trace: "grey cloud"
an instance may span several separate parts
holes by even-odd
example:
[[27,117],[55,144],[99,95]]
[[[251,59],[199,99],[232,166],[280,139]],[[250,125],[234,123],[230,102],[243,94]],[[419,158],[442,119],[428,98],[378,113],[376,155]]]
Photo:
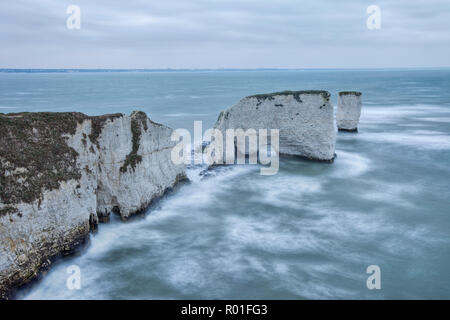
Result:
[[[423,66],[449,66],[450,40],[450,3],[445,0],[395,0],[364,1],[358,0],[319,0],[311,1],[289,0],[156,0],[102,1],[80,0],[19,0],[0,3],[0,40],[2,47],[0,54],[0,67],[17,67],[156,68],[211,68],[230,67],[243,68],[266,67],[366,67]],[[380,5],[382,12],[382,30],[371,31],[366,28],[366,7],[373,3]],[[80,5],[82,13],[82,30],[68,30],[65,25],[67,17],[66,8],[71,4]]]

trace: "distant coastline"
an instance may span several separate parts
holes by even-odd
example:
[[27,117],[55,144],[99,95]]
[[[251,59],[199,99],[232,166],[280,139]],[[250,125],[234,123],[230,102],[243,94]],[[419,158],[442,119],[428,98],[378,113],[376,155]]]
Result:
[[306,71],[304,72],[313,71],[418,71],[422,70],[426,71],[449,70],[450,66],[446,67],[420,67],[382,68],[255,68],[251,69],[239,68],[197,69],[187,69],[189,68],[175,69],[170,68],[162,69],[112,69],[90,68],[48,68],[50,69],[42,68],[0,68],[0,73],[91,73],[128,72],[141,72],[145,73],[154,72],[249,72],[272,71]]

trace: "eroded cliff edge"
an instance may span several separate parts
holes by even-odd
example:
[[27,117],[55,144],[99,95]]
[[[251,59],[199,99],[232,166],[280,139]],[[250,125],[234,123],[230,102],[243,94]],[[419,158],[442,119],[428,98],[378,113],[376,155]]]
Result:
[[230,108],[221,112],[214,128],[224,132],[228,129],[279,129],[279,149],[280,154],[299,156],[313,160],[333,161],[335,154],[336,131],[334,125],[333,107],[330,101],[330,93],[326,91],[316,90],[306,91],[287,91],[256,95],[246,97]]
[[152,201],[185,177],[185,166],[174,165],[170,157],[174,143],[169,139],[172,131],[169,127],[152,122],[143,112],[133,112],[130,116],[115,114],[91,117],[80,113],[36,113],[0,114],[0,298],[4,298],[11,289],[27,282],[35,277],[41,268],[50,263],[50,258],[61,253],[68,252],[86,239],[90,230],[101,220],[107,218],[112,210],[119,212],[123,219],[146,208]]

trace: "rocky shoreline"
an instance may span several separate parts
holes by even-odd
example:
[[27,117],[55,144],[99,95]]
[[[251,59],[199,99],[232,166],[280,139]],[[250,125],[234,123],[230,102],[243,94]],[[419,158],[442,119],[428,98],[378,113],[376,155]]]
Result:
[[[176,143],[171,140],[172,128],[153,122],[143,112],[135,111],[129,116],[122,114],[90,116],[75,112],[59,113],[48,112],[0,114],[0,299],[8,299],[17,288],[32,282],[59,257],[73,253],[89,239],[89,233],[96,230],[98,223],[108,221],[111,213],[116,212],[123,221],[144,211],[154,202],[186,178],[186,165],[171,162],[171,152]],[[279,155],[286,157],[298,157],[314,161],[333,162],[335,157],[336,127],[334,121],[334,112],[328,91],[311,90],[307,91],[287,91],[246,97],[230,108],[221,112],[214,127],[222,132],[228,129],[280,129]],[[340,94],[337,121],[340,130],[356,131],[361,109],[361,93],[345,92]],[[342,121],[350,118],[352,127],[342,127]]]
[[142,112],[134,112],[129,116],[118,114],[92,117],[79,113],[23,113],[0,115],[0,172],[0,298],[7,298],[11,290],[29,282],[37,276],[42,268],[46,268],[54,257],[71,251],[84,242],[90,231],[95,229],[98,222],[107,220],[111,212],[118,212],[123,220],[144,210],[155,200],[186,177],[184,165],[174,165],[170,160],[170,151],[174,144],[170,139],[172,129],[153,122]]

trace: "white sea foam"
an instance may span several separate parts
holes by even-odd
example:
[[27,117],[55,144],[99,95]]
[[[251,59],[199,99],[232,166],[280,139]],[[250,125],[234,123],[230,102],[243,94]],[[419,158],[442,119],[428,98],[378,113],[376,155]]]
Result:
[[420,118],[415,118],[418,120],[426,121],[431,122],[446,123],[450,123],[450,117],[424,117]]
[[412,131],[410,132],[361,132],[358,137],[360,139],[380,143],[387,143],[410,146],[418,149],[437,150],[445,150],[450,149],[450,136],[446,134],[435,134],[428,132],[425,134]]
[[411,118],[420,120],[424,118],[429,118],[430,113],[441,113],[444,115],[448,115],[450,112],[450,108],[432,105],[415,105],[411,106],[372,106],[365,108],[363,106],[361,113],[361,123],[366,124],[384,124],[388,123],[395,124],[397,123],[399,119],[406,119]]
[[375,168],[372,162],[368,158],[356,153],[340,150],[336,150],[337,157],[333,165],[333,171],[332,175],[335,177],[346,178],[359,176],[371,170],[374,170]]
[[298,208],[302,206],[300,199],[308,194],[321,192],[321,183],[320,179],[299,175],[295,175],[283,173],[279,173],[266,181],[262,181],[249,185],[248,188],[252,190],[254,196],[250,199],[257,202],[263,202],[273,206],[284,207]]
[[[283,211],[257,214],[229,213],[223,217],[217,216],[208,209],[219,201],[230,201],[213,197],[223,189],[213,187],[252,176],[252,169],[242,166],[213,170],[213,175],[185,186],[174,195],[164,200],[159,208],[149,214],[146,219],[130,223],[101,226],[100,233],[94,237],[91,246],[86,254],[54,269],[27,298],[31,299],[48,298],[107,298],[109,290],[116,291],[123,276],[120,272],[124,268],[140,277],[152,277],[182,295],[215,298],[236,298],[239,293],[234,292],[236,285],[255,279],[268,282],[276,289],[298,297],[314,299],[335,298],[354,298],[354,291],[348,288],[341,288],[330,280],[329,275],[365,284],[364,263],[359,270],[354,268],[366,260],[368,264],[384,261],[390,256],[411,256],[410,243],[417,243],[415,255],[420,255],[425,244],[431,241],[426,227],[412,228],[400,225],[384,211],[358,212],[333,210],[325,203],[315,203],[310,206],[312,212],[307,215],[293,216]],[[72,263],[82,266],[84,283],[83,291],[70,291],[65,288],[65,267]],[[134,255],[131,260],[118,260],[117,264],[111,265],[111,274],[106,270],[104,260],[109,258],[114,251],[126,252],[132,249],[141,249],[141,256]],[[204,228],[184,229],[182,233],[166,230],[164,222],[176,217],[176,223],[188,228],[188,220],[193,224],[217,226],[213,229]],[[345,151],[340,157],[343,167],[353,167],[355,163],[365,163],[365,159]],[[321,185],[311,176],[310,181],[304,185],[302,191],[308,193],[323,192]],[[276,185],[284,191],[295,186],[295,174],[292,179],[288,176],[280,177]],[[400,184],[393,188],[386,188],[386,193],[414,193],[420,191],[412,187],[406,189]],[[363,251],[355,249],[362,243],[377,243],[379,252]],[[367,170],[368,162],[363,167],[356,170],[353,174],[361,174]],[[162,298],[151,291],[145,293],[146,298]],[[384,201],[397,201],[400,199],[386,198],[382,195]],[[255,292],[255,297],[259,297],[265,293]],[[364,198],[370,191],[359,195]],[[293,259],[283,259],[284,255]],[[325,256],[328,260],[321,263]]]

